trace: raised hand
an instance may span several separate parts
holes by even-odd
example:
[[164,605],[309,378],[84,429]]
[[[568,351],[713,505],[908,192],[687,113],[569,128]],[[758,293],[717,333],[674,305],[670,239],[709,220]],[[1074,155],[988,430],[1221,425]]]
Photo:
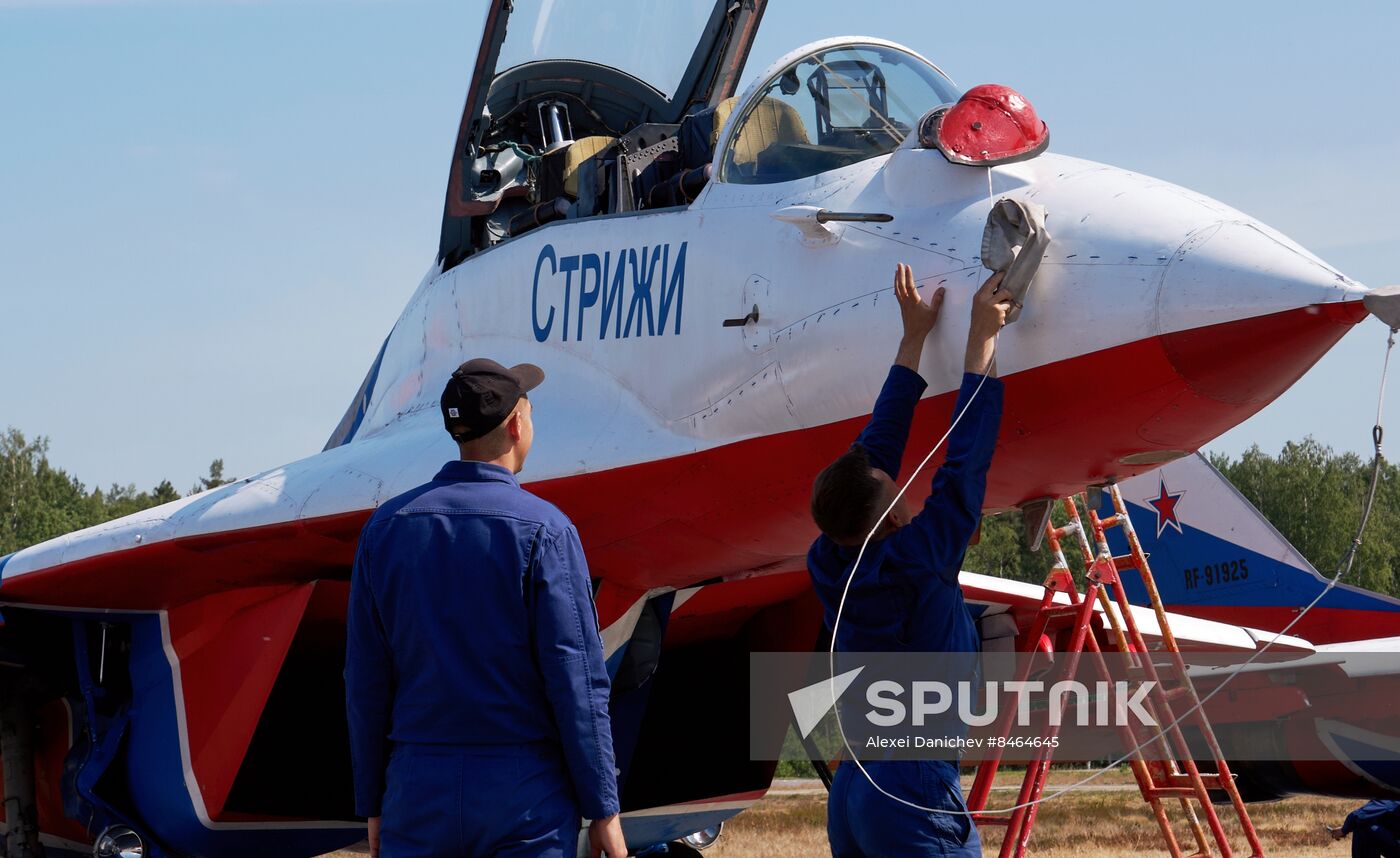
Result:
[[894,292],[899,304],[903,321],[904,336],[922,341],[929,333],[937,322],[946,291],[943,287],[938,288],[926,304],[919,295],[912,274],[912,269],[907,264],[899,263],[896,269],[894,281]]

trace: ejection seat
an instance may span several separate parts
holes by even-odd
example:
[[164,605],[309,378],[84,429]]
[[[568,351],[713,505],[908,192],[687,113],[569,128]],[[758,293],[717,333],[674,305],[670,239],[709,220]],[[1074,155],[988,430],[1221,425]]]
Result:
[[[727,154],[727,167],[736,173],[730,180],[767,182],[784,181],[793,148],[810,147],[811,141],[801,117],[792,106],[776,98],[763,97],[742,120]],[[716,121],[711,142],[712,148],[718,144],[718,134],[734,108],[737,98],[728,98],[715,107]]]
[[[731,145],[731,166],[740,173],[739,181],[752,181],[752,177],[776,174],[784,171],[782,154],[787,146],[804,147],[810,145],[805,125],[795,109],[778,99],[763,97],[745,119]],[[680,162],[680,169],[648,189],[645,198],[651,208],[687,204],[695,198],[711,178],[713,159],[720,133],[738,102],[738,97],[729,97],[715,106],[686,117],[678,131]],[[783,178],[760,178],[759,181],[781,181]]]
[[573,217],[586,217],[601,213],[600,200],[606,188],[604,164],[608,159],[616,157],[615,149],[619,138],[600,135],[585,137],[575,141],[564,153],[563,182],[564,194],[575,201]]
[[573,141],[566,149],[545,155],[541,160],[537,185],[542,202],[511,218],[509,233],[515,236],[541,225],[569,217],[588,217],[601,212],[601,196],[607,184],[602,180],[605,160],[614,156],[618,138],[600,135],[586,137]]

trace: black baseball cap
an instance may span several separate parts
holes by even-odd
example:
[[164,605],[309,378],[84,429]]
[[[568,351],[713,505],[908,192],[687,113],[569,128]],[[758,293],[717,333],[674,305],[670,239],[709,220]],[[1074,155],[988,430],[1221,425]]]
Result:
[[521,364],[508,368],[488,358],[477,358],[463,363],[453,372],[444,389],[440,401],[445,427],[455,440],[463,442],[482,437],[503,423],[523,396],[544,381],[544,372],[533,364]]

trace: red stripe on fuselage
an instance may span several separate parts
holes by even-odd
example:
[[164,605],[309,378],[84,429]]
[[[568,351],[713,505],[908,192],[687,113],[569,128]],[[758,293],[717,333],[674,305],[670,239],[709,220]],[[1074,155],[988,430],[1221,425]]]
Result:
[[[1358,302],[1305,308],[1146,339],[1007,376],[1004,415],[985,506],[1004,509],[1030,498],[1066,495],[1092,483],[1151,470],[1153,464],[1122,465],[1122,458],[1174,450],[1190,452],[1253,414],[1294,382],[1365,313]],[[816,534],[807,511],[812,476],[850,445],[867,418],[858,417],[822,426],[756,438],[685,456],[530,484],[529,489],[559,505],[580,528],[592,573],[628,589],[679,586],[741,573],[794,568]],[[153,543],[11,578],[0,589],[0,600],[124,608],[160,608],[225,588],[347,577],[358,532],[369,511],[358,512]],[[917,410],[904,466],[912,468],[950,421],[956,391],[922,400]],[[910,490],[913,497],[927,491],[937,457]],[[1239,366],[1238,389],[1230,387],[1231,365]]]

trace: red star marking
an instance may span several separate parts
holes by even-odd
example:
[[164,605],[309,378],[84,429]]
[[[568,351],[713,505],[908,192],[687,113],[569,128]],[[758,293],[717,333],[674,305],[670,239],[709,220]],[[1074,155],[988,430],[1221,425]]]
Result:
[[1183,532],[1176,511],[1176,507],[1185,492],[1169,493],[1164,481],[1159,476],[1159,495],[1155,498],[1150,498],[1145,501],[1157,511],[1157,537],[1161,536],[1168,525],[1173,526],[1179,533]]

